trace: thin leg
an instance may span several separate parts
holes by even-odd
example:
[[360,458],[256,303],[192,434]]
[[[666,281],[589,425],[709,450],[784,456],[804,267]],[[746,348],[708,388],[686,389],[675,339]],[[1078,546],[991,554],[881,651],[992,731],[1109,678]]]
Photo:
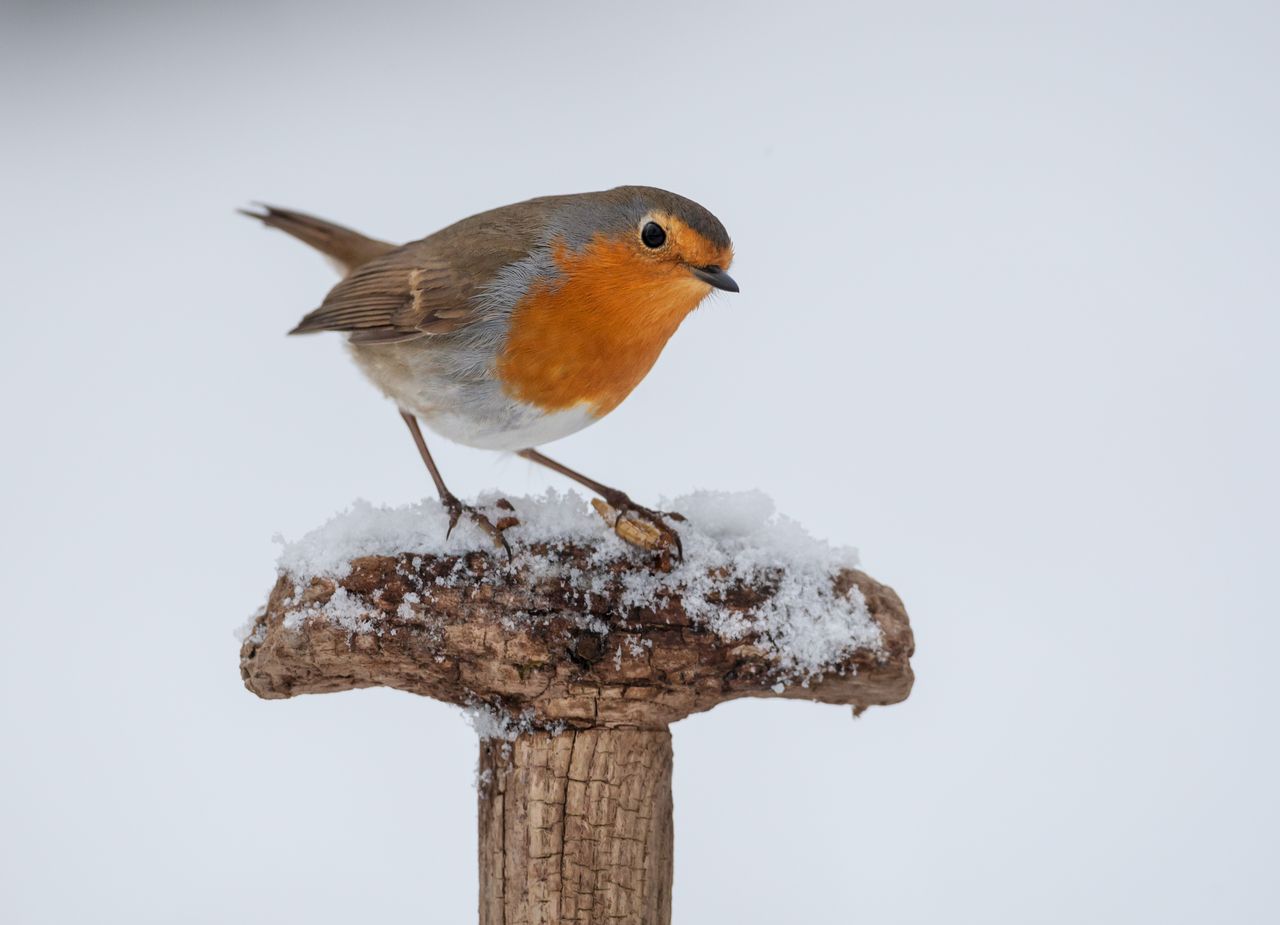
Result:
[[519,456],[542,465],[583,485],[598,495],[621,516],[625,513],[634,514],[654,525],[674,546],[679,557],[683,557],[682,544],[678,533],[665,522],[664,517],[677,521],[685,521],[683,515],[673,512],[659,512],[634,503],[626,493],[598,482],[552,459],[532,448],[517,451]]
[[624,493],[604,485],[550,458],[534,449],[530,448],[518,451],[517,455],[542,465],[583,485],[599,495],[613,507],[615,499],[629,504],[630,500]]
[[[436,487],[442,503],[451,515],[446,540],[464,512],[489,535],[511,556],[511,549],[503,534],[505,530],[518,524],[516,517],[502,517],[496,525],[481,511],[465,505],[447,488],[427,446],[419,425],[414,415],[401,409],[400,413],[410,431],[415,443]],[[499,508],[510,511],[515,510],[508,500],[502,499],[495,504]]]
[[457,500],[447,488],[437,467],[431,455],[415,416],[401,409],[400,414],[408,427],[423,460],[432,478],[441,500],[447,502]]

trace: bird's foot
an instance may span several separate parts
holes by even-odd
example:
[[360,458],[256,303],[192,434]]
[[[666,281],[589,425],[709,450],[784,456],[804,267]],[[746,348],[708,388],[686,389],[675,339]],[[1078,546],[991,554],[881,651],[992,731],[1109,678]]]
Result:
[[448,538],[464,514],[474,523],[490,536],[496,546],[500,546],[511,560],[512,554],[510,546],[504,535],[506,530],[519,524],[519,520],[514,515],[514,507],[505,497],[495,502],[494,507],[511,514],[499,516],[496,524],[484,511],[469,505],[465,505],[450,493],[441,499],[450,517],[446,539]]
[[683,548],[679,533],[667,523],[668,519],[677,522],[683,522],[687,519],[679,513],[658,511],[636,504],[624,492],[611,491],[604,494],[603,501],[593,499],[593,505],[602,518],[613,527],[615,533],[626,542],[639,548],[668,553],[673,551],[677,560],[683,560]]

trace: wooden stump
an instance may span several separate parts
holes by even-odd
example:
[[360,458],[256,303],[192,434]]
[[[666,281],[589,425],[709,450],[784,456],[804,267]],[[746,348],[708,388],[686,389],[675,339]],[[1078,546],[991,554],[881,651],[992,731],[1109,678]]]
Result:
[[[266,700],[384,685],[468,707],[482,717],[479,791],[480,915],[481,925],[665,925],[670,922],[672,868],[671,723],[724,701],[744,697],[781,697],[850,705],[856,711],[905,699],[911,688],[912,635],[903,606],[895,593],[856,569],[840,569],[824,578],[817,599],[848,614],[857,644],[833,648],[824,664],[797,663],[779,641],[807,620],[820,620],[830,614],[797,612],[793,600],[782,622],[756,619],[775,605],[786,575],[762,571],[751,583],[724,573],[697,575],[672,569],[669,559],[601,553],[590,545],[561,543],[523,548],[511,563],[496,554],[373,556],[355,559],[342,577],[281,577],[241,647],[241,672],[247,688]],[[636,587],[659,588],[637,600]]]

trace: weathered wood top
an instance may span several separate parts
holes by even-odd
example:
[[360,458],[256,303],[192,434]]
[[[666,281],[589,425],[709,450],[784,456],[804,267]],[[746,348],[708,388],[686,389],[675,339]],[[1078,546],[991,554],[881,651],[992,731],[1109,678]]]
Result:
[[[451,555],[370,556],[353,560],[346,577],[280,578],[241,648],[241,669],[246,687],[260,697],[272,699],[382,685],[465,706],[486,706],[533,726],[657,728],[730,699],[775,696],[850,705],[858,709],[905,700],[911,690],[913,637],[903,605],[894,591],[853,568],[830,574],[831,599],[873,621],[876,644],[845,649],[815,672],[811,663],[798,667],[779,634],[798,621],[830,619],[828,614],[791,609],[780,619],[776,600],[782,574],[762,574],[751,585],[727,575],[686,576],[645,599],[666,566],[644,557],[606,554],[586,543],[529,546],[510,563],[500,553],[474,552]],[[682,583],[698,586],[697,607],[687,607]],[[773,608],[770,622],[755,618]]]

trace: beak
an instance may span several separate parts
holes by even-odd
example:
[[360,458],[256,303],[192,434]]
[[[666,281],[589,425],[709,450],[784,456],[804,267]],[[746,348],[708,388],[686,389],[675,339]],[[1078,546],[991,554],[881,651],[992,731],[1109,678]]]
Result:
[[714,265],[710,265],[703,267],[691,267],[690,270],[693,275],[715,288],[735,293],[740,291],[737,282],[718,266]]

